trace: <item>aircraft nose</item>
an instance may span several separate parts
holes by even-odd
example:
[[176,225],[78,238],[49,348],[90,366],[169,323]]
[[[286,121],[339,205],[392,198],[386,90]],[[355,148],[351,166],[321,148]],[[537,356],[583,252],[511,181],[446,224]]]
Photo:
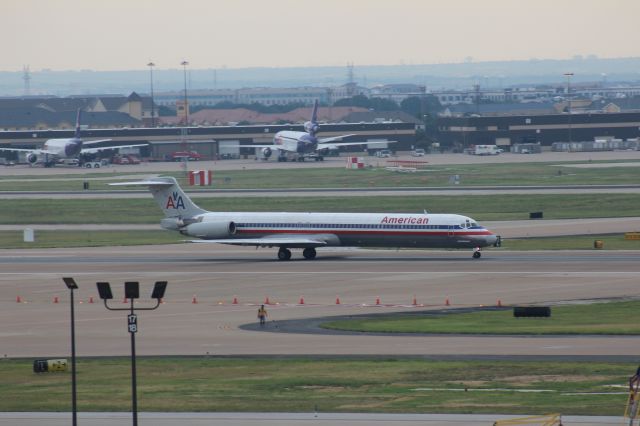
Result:
[[485,237],[485,241],[488,247],[489,246],[495,246],[499,239],[499,237],[498,236],[494,234],[490,234]]

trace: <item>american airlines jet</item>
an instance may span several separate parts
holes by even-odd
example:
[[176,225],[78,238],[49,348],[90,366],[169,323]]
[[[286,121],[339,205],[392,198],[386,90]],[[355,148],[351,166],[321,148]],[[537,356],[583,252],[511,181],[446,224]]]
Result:
[[[372,142],[335,142],[354,134],[350,134],[326,138],[318,138],[316,134],[320,131],[320,127],[317,121],[318,101],[316,99],[310,120],[304,123],[304,132],[286,130],[277,132],[274,137],[273,144],[267,145],[240,145],[240,147],[260,148],[263,158],[269,158],[275,150],[278,154],[278,161],[287,161],[287,155],[292,153],[298,161],[303,161],[307,158],[311,158],[322,161],[324,153],[331,149],[335,149],[341,146],[349,146],[366,145]],[[392,143],[396,141],[389,141],[386,143]]]
[[245,246],[268,247],[279,247],[278,259],[283,261],[291,258],[291,249],[303,249],[304,259],[315,259],[317,247],[350,246],[354,247],[425,248],[473,248],[473,258],[481,258],[480,248],[496,244],[497,236],[468,217],[454,214],[347,213],[235,212],[209,212],[198,207],[183,191],[173,177],[156,177],[148,180],[110,184],[116,186],[147,186],[165,215],[161,222],[162,228],[178,231],[184,235],[200,239],[193,242],[207,242]]
[[58,159],[78,158],[82,154],[87,154],[94,153],[105,150],[132,147],[147,146],[147,144],[123,145],[105,147],[85,148],[86,145],[90,145],[102,142],[110,141],[112,139],[105,139],[86,141],[81,140],[80,130],[81,110],[78,108],[76,121],[75,134],[73,138],[64,138],[48,139],[44,144],[42,149],[0,148],[1,151],[20,152],[25,152],[28,164],[35,164],[41,160],[46,168],[54,165]]

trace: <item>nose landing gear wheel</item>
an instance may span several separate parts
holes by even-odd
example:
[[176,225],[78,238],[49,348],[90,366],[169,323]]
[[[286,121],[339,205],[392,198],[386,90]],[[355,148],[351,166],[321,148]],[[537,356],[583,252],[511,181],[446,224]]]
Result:
[[303,250],[303,254],[304,258],[310,260],[315,259],[317,253],[316,252],[315,248],[307,248]]
[[475,259],[479,259],[481,256],[481,252],[479,251],[475,251],[473,254],[473,258]]
[[286,260],[290,260],[291,256],[291,251],[285,248],[280,248],[278,252],[278,259],[282,261]]

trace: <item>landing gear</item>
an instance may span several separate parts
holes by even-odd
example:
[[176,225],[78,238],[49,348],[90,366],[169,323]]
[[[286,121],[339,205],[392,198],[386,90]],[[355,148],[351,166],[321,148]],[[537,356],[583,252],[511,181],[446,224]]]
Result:
[[474,259],[479,259],[481,256],[481,252],[479,247],[478,247],[474,249],[473,256]]
[[303,254],[304,258],[308,260],[312,260],[315,259],[317,253],[316,252],[315,248],[307,248],[303,250]]
[[291,251],[283,247],[281,247],[278,252],[278,260],[284,261],[286,260],[290,260],[291,258]]

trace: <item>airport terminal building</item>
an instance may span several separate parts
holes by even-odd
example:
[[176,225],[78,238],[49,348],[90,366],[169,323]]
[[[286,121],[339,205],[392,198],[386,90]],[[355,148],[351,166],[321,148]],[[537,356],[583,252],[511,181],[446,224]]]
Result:
[[604,113],[591,113],[531,114],[484,116],[472,115],[460,117],[439,117],[437,121],[438,131],[438,137],[442,145],[452,147],[467,147],[471,145],[498,145],[508,147],[516,144],[529,143],[538,143],[544,146],[550,146],[554,143],[561,142],[593,141],[597,139],[615,139],[626,140],[640,138],[640,111],[634,112]]

